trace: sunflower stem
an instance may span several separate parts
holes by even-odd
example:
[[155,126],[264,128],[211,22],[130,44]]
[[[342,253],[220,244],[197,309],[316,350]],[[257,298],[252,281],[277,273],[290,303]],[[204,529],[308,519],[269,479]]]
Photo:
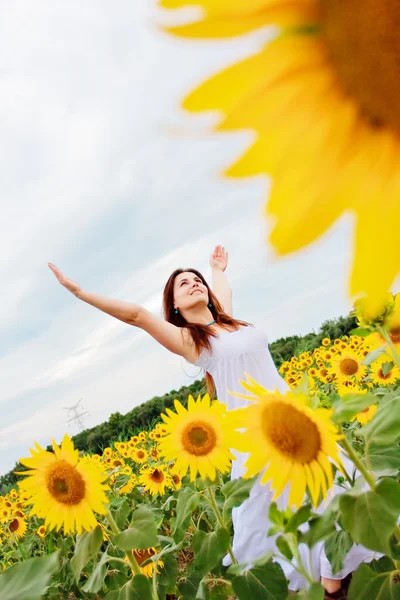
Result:
[[[215,515],[220,527],[225,528],[225,524],[223,520],[215,499],[211,486],[208,486],[207,490],[210,504],[212,507]],[[230,542],[228,549],[228,552],[231,558],[233,564],[239,564],[233,552],[232,547]]]
[[19,541],[17,539],[16,541],[17,545],[21,554],[23,561],[26,561],[26,557],[24,553],[21,545]]
[[391,339],[389,334],[386,329],[379,325],[377,325],[377,329],[387,343],[392,353],[392,356],[397,366],[400,368],[400,358],[395,346],[394,345]]
[[349,457],[360,472],[364,477],[364,478],[373,491],[376,487],[376,483],[371,473],[367,470],[354,450],[345,435],[343,434],[342,442],[345,449]]
[[[302,575],[311,586],[314,582],[314,581],[304,566],[302,561],[298,546],[298,542],[293,534],[288,534],[286,537],[289,546],[294,558],[296,559],[297,565],[297,571]],[[287,561],[290,562],[292,561]]]
[[[141,574],[140,568],[134,556],[132,551],[127,551],[126,554],[128,561],[130,564],[135,575]],[[108,506],[106,506],[106,516],[109,522],[112,532],[116,535],[120,533],[120,531],[114,519]]]
[[159,600],[159,598],[157,590],[157,561],[154,565],[154,567],[152,579],[152,588],[153,600]]
[[343,474],[350,485],[352,488],[354,484],[354,483],[352,478],[350,476],[345,467],[342,465],[340,468],[340,470]]

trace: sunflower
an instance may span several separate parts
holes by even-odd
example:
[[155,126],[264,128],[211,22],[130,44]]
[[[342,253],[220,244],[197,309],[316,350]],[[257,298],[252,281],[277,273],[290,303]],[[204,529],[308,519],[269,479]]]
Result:
[[41,525],[36,531],[36,533],[39,537],[44,538],[46,534],[46,527],[43,525]]
[[230,468],[230,461],[235,458],[229,449],[232,445],[233,434],[225,424],[226,406],[216,401],[211,403],[209,395],[205,394],[202,399],[199,395],[196,402],[190,394],[188,398],[187,410],[177,399],[174,404],[176,413],[166,408],[167,415],[161,415],[169,434],[160,441],[160,453],[168,460],[176,460],[176,469],[184,475],[190,467],[190,478],[193,482],[198,472],[203,480],[208,476],[211,480],[215,479],[217,470],[225,474]]
[[396,317],[391,319],[392,326],[399,326],[400,322],[398,318],[400,314],[399,309],[400,308],[399,304],[400,296],[397,302],[397,307],[393,294],[389,292],[387,295],[382,298],[381,304],[371,311],[367,298],[363,297],[357,299],[354,304],[352,315],[356,317],[358,325],[363,328],[372,328],[379,324],[385,326],[389,323],[388,318],[394,311]]
[[318,505],[321,492],[326,499],[328,489],[333,485],[333,474],[331,460],[340,465],[337,442],[340,436],[331,420],[333,410],[324,408],[310,409],[306,395],[294,394],[289,391],[284,395],[277,391],[268,391],[247,375],[248,381],[241,381],[243,387],[253,395],[233,394],[249,401],[249,406],[230,411],[228,417],[234,427],[244,432],[240,434],[241,441],[236,446],[239,451],[251,453],[245,465],[247,470],[243,478],[249,478],[263,471],[260,484],[265,484],[270,481],[274,494],[273,500],[280,496],[286,485],[290,484],[289,504],[297,507],[301,505],[308,487],[314,505]]
[[357,419],[357,420],[360,424],[364,426],[365,425],[373,418],[375,414],[377,409],[377,405],[375,404],[374,404],[365,409],[349,420],[353,421]]
[[159,455],[158,451],[156,447],[153,447],[150,451],[150,457],[155,461],[157,461],[159,459]]
[[331,363],[330,373],[335,375],[337,379],[341,381],[349,379],[353,379],[358,382],[364,378],[367,372],[367,367],[362,364],[362,359],[355,351],[347,350],[333,359]]
[[18,539],[22,538],[25,535],[27,528],[26,520],[23,518],[15,516],[8,524],[8,529],[11,535]]
[[30,514],[34,514],[45,519],[45,525],[51,529],[55,528],[59,530],[62,526],[66,534],[76,529],[78,533],[95,528],[97,523],[94,511],[105,515],[107,500],[105,493],[107,486],[103,484],[105,478],[98,466],[93,463],[80,461],[76,450],[70,437],[66,434],[63,439],[60,447],[53,441],[54,453],[46,451],[35,442],[36,449],[30,449],[31,457],[20,459],[21,463],[31,469],[20,474],[28,476],[18,484],[21,490],[27,494],[33,506]]
[[130,456],[134,462],[141,464],[145,463],[148,457],[148,453],[143,449],[136,449],[131,452]]
[[372,382],[381,386],[387,386],[392,384],[396,382],[400,377],[400,372],[399,368],[395,366],[393,362],[389,359],[383,356],[381,356],[373,362],[370,366],[370,372],[369,376]]
[[254,140],[245,154],[227,173],[235,177],[269,174],[273,176],[273,185],[266,212],[275,218],[270,240],[281,255],[296,251],[317,239],[346,211],[356,212],[355,251],[350,287],[351,295],[367,294],[371,310],[379,305],[399,270],[397,258],[400,252],[400,243],[396,226],[400,218],[400,174],[398,168],[400,153],[400,118],[398,108],[400,92],[399,41],[400,15],[396,0],[355,0],[351,2],[311,0],[160,0],[161,7],[178,8],[195,5],[202,9],[201,20],[169,28],[174,34],[197,38],[227,38],[247,33],[270,25],[279,28],[266,33],[266,38],[277,31],[274,41],[264,45],[258,53],[243,60],[206,81],[184,101],[184,108],[193,111],[218,110],[222,116],[216,128],[221,131],[251,130],[255,132]]
[[164,564],[162,560],[152,561],[142,567],[142,564],[155,555],[161,551],[151,546],[150,548],[142,550],[133,550],[132,552],[138,564],[143,575],[149,578],[153,576],[154,569],[156,568],[159,574],[158,567],[163,568]]
[[[381,333],[376,331],[367,336],[366,341],[370,346],[371,348],[376,349],[383,346],[387,343]],[[388,328],[387,332],[398,356],[400,353],[400,327],[393,327],[389,329]],[[392,351],[390,347],[385,348],[385,352],[388,356],[392,357]]]
[[351,380],[339,380],[335,382],[335,383],[338,394],[342,397],[342,396],[350,394],[366,393],[366,390],[362,390],[356,383]]
[[324,361],[329,362],[331,361],[334,356],[334,354],[330,351],[326,351],[322,353],[322,357]]
[[125,466],[125,462],[123,460],[121,456],[116,455],[111,459],[110,466],[114,469],[119,467],[122,468]]
[[136,475],[132,475],[125,485],[124,485],[119,489],[119,493],[120,495],[124,495],[130,493],[137,484],[137,480]]
[[279,370],[278,368],[279,373],[286,373],[290,368],[290,363],[288,361],[284,361],[280,367],[279,366]]
[[9,517],[11,513],[11,509],[9,507],[3,506],[0,509],[0,522],[3,521],[5,521]]
[[323,383],[329,383],[331,379],[329,370],[324,366],[323,367],[317,370],[315,376]]
[[164,468],[160,466],[156,466],[149,469],[145,469],[140,471],[139,482],[145,487],[145,491],[149,491],[152,495],[158,495],[156,494],[164,495],[166,486],[168,488],[172,487],[171,480],[170,476]]
[[327,337],[323,339],[321,343],[324,347],[328,347],[331,343],[331,342],[330,338]]

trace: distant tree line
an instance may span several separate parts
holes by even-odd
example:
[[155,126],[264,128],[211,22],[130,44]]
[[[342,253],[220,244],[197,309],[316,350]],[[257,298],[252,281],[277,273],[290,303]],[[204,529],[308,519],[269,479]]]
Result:
[[[174,390],[162,396],[157,396],[145,402],[123,415],[118,412],[111,414],[108,421],[83,431],[72,437],[75,447],[82,451],[93,453],[100,453],[113,441],[122,441],[142,430],[150,430],[160,419],[160,415],[167,408],[173,408],[174,399],[178,399],[186,407],[188,394],[195,397],[206,392],[205,379],[194,381],[191,385],[181,387],[178,391]],[[318,333],[312,332],[302,336],[296,335],[278,339],[270,344],[270,350],[277,368],[286,360],[304,351],[311,351],[320,346],[322,339],[328,337],[333,340],[347,334],[358,326],[353,316],[348,316],[325,321],[321,326]],[[21,478],[13,472],[27,470],[18,462],[12,471],[0,477],[0,495],[5,493]],[[51,446],[46,448],[51,451]]]

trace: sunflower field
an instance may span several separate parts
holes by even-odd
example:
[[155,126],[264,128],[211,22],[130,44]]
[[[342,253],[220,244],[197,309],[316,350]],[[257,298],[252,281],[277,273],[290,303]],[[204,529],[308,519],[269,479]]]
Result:
[[[285,393],[262,388],[248,373],[242,383],[248,407],[227,411],[224,405],[206,395],[188,399],[187,409],[177,400],[154,428],[104,448],[102,454],[79,454],[68,435],[49,452],[35,443],[28,457],[19,460],[27,468],[17,486],[0,498],[0,600],[70,599],[132,600],[285,600],[289,597],[323,600],[324,591],[305,556],[322,543],[334,573],[340,571],[345,556],[355,542],[375,552],[375,560],[360,565],[353,574],[348,593],[349,600],[394,599],[400,597],[400,488],[398,479],[400,464],[400,296],[390,296],[379,317],[369,317],[360,302],[356,308],[359,326],[351,335],[332,340],[325,338],[320,347],[283,363],[279,370],[291,389]],[[269,552],[250,564],[239,564],[232,543],[232,511],[246,500],[257,480],[263,485],[268,483],[275,494],[268,513],[277,552]],[[230,480],[230,470],[237,451],[248,453],[244,478]],[[302,589],[290,590],[283,565],[292,564],[304,582]],[[285,507],[279,502],[285,489],[290,491]]]

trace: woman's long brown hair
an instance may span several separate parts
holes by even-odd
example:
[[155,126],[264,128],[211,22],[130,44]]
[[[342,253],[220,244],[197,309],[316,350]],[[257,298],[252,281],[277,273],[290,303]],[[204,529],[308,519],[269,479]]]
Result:
[[[248,326],[250,323],[235,319],[226,314],[217,298],[212,291],[201,273],[195,269],[190,268],[186,269],[176,269],[169,278],[165,286],[163,294],[163,315],[165,320],[181,328],[187,328],[190,333],[194,343],[196,350],[199,354],[204,349],[212,351],[210,337],[216,337],[218,334],[212,331],[208,326],[194,323],[188,323],[184,318],[180,312],[176,315],[174,305],[174,281],[177,276],[185,272],[191,272],[200,278],[208,291],[209,301],[212,305],[210,310],[217,325],[224,327],[233,327],[235,331],[241,326]],[[205,375],[207,390],[211,398],[215,397],[216,390],[214,380],[210,374],[206,371]]]

